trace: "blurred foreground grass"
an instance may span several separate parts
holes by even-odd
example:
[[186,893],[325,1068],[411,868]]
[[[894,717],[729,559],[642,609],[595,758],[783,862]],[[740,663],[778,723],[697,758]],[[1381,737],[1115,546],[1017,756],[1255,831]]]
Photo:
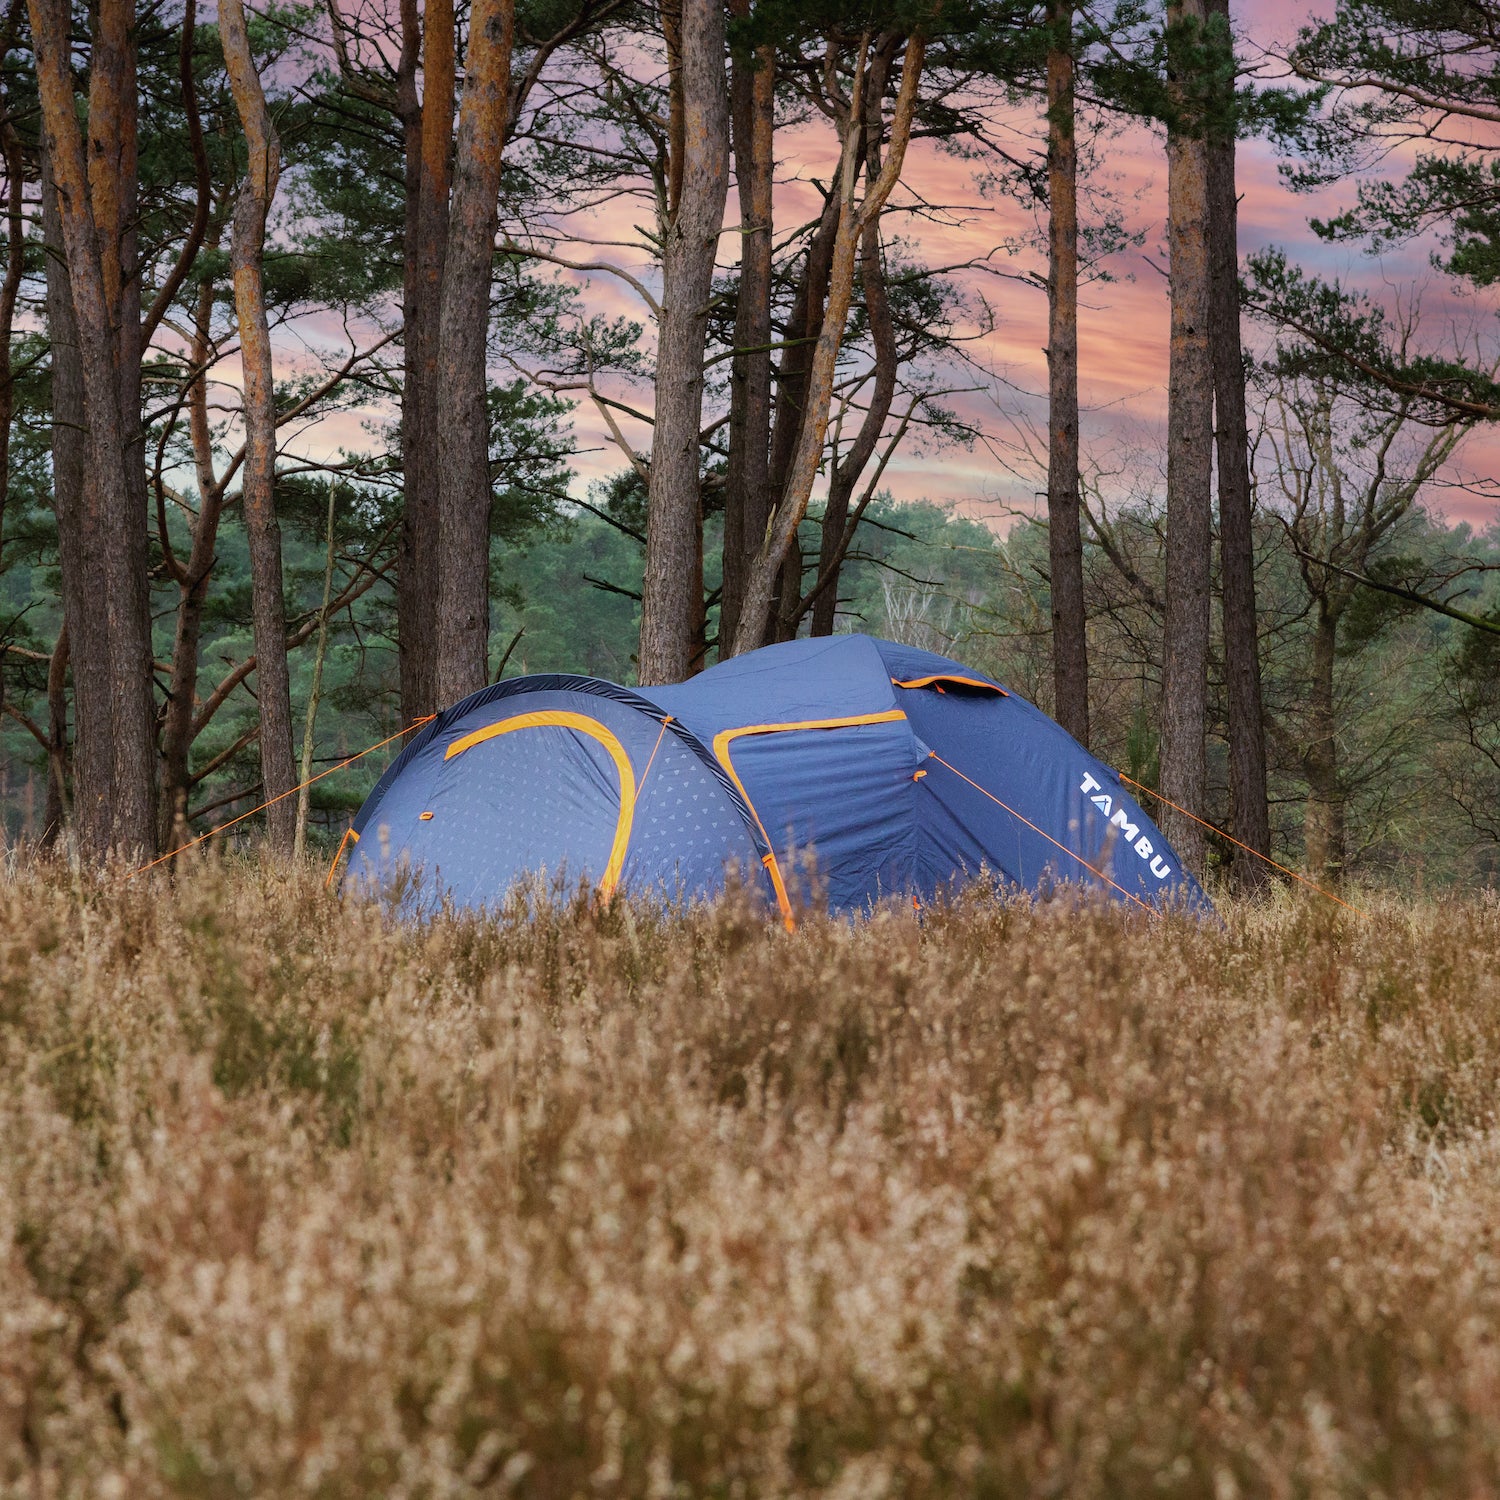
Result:
[[856,927],[810,920],[791,937],[734,903],[675,917],[574,903],[412,930],[323,895],[317,876],[212,865],[81,893],[59,870],[0,875],[0,1494],[22,1496],[904,1495],[1479,1496],[1500,1491],[1500,901],[1378,904],[1367,921],[1315,901],[1224,909],[1224,925],[975,897],[923,921],[897,909]]

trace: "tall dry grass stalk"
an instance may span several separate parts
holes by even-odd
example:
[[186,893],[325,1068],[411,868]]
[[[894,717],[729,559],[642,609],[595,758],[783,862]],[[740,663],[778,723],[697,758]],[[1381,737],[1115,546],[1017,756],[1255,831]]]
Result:
[[734,903],[674,917],[564,903],[413,931],[322,895],[312,878],[204,865],[165,879],[78,890],[61,871],[25,870],[0,879],[0,1491],[17,1496],[915,1495],[1478,1496],[1500,1491],[1500,1133],[1500,905],[1493,898],[1378,907],[1370,921],[1304,903],[1226,910],[1224,926],[976,897],[925,918],[894,910],[856,927],[810,919],[791,937]]

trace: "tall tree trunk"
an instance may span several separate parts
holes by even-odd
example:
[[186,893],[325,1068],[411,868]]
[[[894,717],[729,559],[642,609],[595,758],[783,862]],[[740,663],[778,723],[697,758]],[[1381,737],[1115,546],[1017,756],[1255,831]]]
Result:
[[[1200,121],[1187,111],[1183,58],[1169,59],[1181,115],[1168,128],[1168,176],[1171,315],[1168,427],[1165,659],[1162,708],[1161,787],[1164,798],[1200,818],[1204,816],[1206,788],[1205,755],[1211,537],[1211,472],[1213,452],[1213,366],[1209,343],[1210,306],[1207,216],[1207,144]],[[1161,822],[1186,866],[1200,877],[1205,871],[1206,847],[1200,824],[1166,806]],[[1184,50],[1194,54],[1204,26],[1203,0],[1176,0],[1168,6],[1169,23],[1197,34]]]
[[1340,882],[1345,858],[1345,830],[1344,801],[1339,778],[1334,673],[1336,656],[1338,616],[1320,603],[1314,635],[1309,704],[1310,730],[1309,745],[1303,756],[1308,785],[1305,819],[1306,864],[1313,877],[1336,887]]
[[[878,220],[866,228],[862,241],[860,272],[866,310],[874,345],[875,373],[870,401],[850,449],[837,461],[831,474],[822,523],[815,597],[811,601],[812,636],[830,636],[835,629],[839,578],[848,543],[847,531],[851,498],[875,449],[890,412],[896,384],[897,352],[894,326],[887,294]],[[793,634],[798,618],[791,619]]]
[[439,432],[435,702],[445,707],[488,684],[490,481],[486,365],[490,291],[502,158],[508,123],[508,99],[515,22],[513,0],[477,0],[473,7],[456,143],[439,321],[438,360],[445,396]]
[[[775,49],[767,45],[749,57],[733,56],[731,68],[731,100],[734,163],[741,222],[740,274],[736,307],[735,348],[740,351],[731,362],[731,404],[725,486],[719,638],[721,659],[727,655],[737,629],[748,563],[762,540],[771,506],[769,458],[771,407],[772,273],[772,219]],[[749,0],[732,0],[730,13],[742,17],[749,14]]]
[[[822,523],[811,632],[815,637],[832,635],[837,611],[839,574],[846,547],[845,533],[851,496],[881,437],[894,397],[897,372],[897,347],[882,258],[879,215],[866,224],[861,239],[859,273],[874,352],[874,383],[866,413],[847,453],[833,466]],[[895,58],[896,38],[890,38],[872,57],[864,108],[864,153],[867,187],[873,187],[879,176],[882,161],[883,103],[891,64]],[[795,634],[797,616],[791,618],[791,634]]]
[[328,624],[335,560],[335,542],[336,488],[330,475],[327,507],[325,569],[321,602],[317,622],[316,643],[311,683],[306,708],[295,822],[294,858],[300,860],[304,852],[312,782],[316,726],[328,640]]
[[[135,0],[101,0],[97,12],[91,62],[87,168],[106,293],[106,315],[115,334],[111,350],[123,483],[123,503],[108,508],[106,585],[119,596],[108,608],[113,657],[115,806],[112,847],[148,854],[155,850],[158,774],[149,575],[145,435],[141,419],[143,345],[138,224],[138,155],[137,26]],[[84,341],[87,398],[88,341]]]
[[1080,517],[1079,473],[1077,167],[1075,124],[1072,0],[1049,0],[1047,21],[1051,32],[1047,61],[1049,234],[1048,338],[1049,412],[1048,521],[1055,717],[1085,747],[1089,741],[1088,667]]
[[[1221,129],[1209,139],[1207,196],[1211,287],[1210,336],[1214,373],[1225,670],[1227,693],[1230,794],[1234,837],[1261,855],[1270,856],[1265,733],[1258,643],[1251,491],[1237,253],[1236,145],[1232,129]],[[1264,860],[1237,850],[1231,865],[1232,884],[1243,893],[1259,892],[1268,885],[1269,867]],[[1220,18],[1226,43],[1229,35],[1229,0],[1207,0],[1207,17]]]
[[[202,621],[215,558],[225,487],[215,473],[206,381],[200,377],[188,394],[189,428],[195,463],[199,504],[187,560],[179,566],[177,579],[179,591],[169,692],[162,725],[162,845],[172,848],[188,840],[187,803],[191,784],[190,755],[194,734]],[[211,326],[216,287],[212,277],[203,278],[197,292],[191,351],[193,368],[203,370],[209,365]],[[206,240],[211,252],[220,248],[217,229]]]
[[827,192],[820,220],[808,244],[787,322],[785,344],[776,370],[770,481],[773,504],[779,501],[795,454],[806,408],[806,387],[815,357],[815,347],[823,326],[831,264],[841,219],[841,199],[837,182]]
[[[15,411],[15,394],[11,352],[15,309],[24,271],[25,245],[24,200],[24,166],[21,142],[8,118],[0,127],[0,154],[3,158],[6,178],[6,252],[4,277],[0,285],[0,564],[3,560],[5,508],[9,498],[11,429]],[[9,111],[9,104],[0,93],[0,106]]]
[[[164,429],[153,470],[159,537],[165,570],[179,587],[170,680],[160,728],[161,752],[160,846],[175,848],[188,841],[187,800],[190,787],[189,764],[195,714],[201,630],[223,503],[223,486],[215,479],[205,373],[211,362],[211,325],[215,302],[215,279],[209,274],[200,278],[194,302],[190,348],[191,368],[199,373],[186,393],[199,503],[197,514],[190,519],[190,552],[185,564],[178,559],[171,544],[163,476],[168,429]],[[178,54],[180,90],[194,162],[197,198],[193,223],[172,274],[157,290],[147,321],[160,324],[203,246],[217,253],[222,239],[222,218],[215,214],[212,174],[198,107],[194,66],[197,0],[186,0]]]
[[674,140],[676,199],[670,202],[663,247],[663,294],[659,334],[638,673],[642,686],[682,681],[693,669],[693,625],[702,583],[695,536],[701,511],[700,440],[707,317],[719,235],[722,230],[728,182],[729,112],[724,61],[724,16],[720,0],[681,0],[672,91],[681,102],[680,147]]
[[789,538],[772,603],[769,642],[785,642],[796,638],[798,627],[797,607],[801,599],[805,573],[807,565],[799,530]]
[[83,851],[103,852],[110,845],[108,800],[113,777],[112,727],[109,706],[108,630],[89,573],[96,549],[88,535],[88,518],[97,508],[90,496],[81,358],[50,153],[42,151],[43,232],[46,255],[46,301],[51,363],[51,433],[53,501],[57,521],[65,627],[70,633],[74,693],[74,833]]
[[[434,711],[437,567],[438,425],[444,404],[438,351],[442,289],[448,222],[455,85],[454,15],[451,0],[432,0],[418,17],[417,0],[402,0],[403,54],[398,72],[397,107],[405,137],[406,209],[404,261],[403,512],[397,579],[398,628],[402,715],[407,724]],[[419,51],[422,65],[422,98],[417,100],[416,70]]]
[[51,847],[63,832],[68,812],[67,788],[68,738],[67,677],[69,653],[69,627],[65,614],[49,663],[47,682],[48,724],[48,777],[46,810],[41,842],[44,847]]
[[859,60],[855,102],[845,129],[838,184],[838,217],[828,281],[828,294],[808,376],[795,449],[771,524],[750,571],[734,653],[740,654],[760,646],[771,618],[776,580],[796,540],[823,457],[836,368],[852,296],[857,247],[871,223],[876,222],[903,168],[925,52],[924,40],[918,35],[907,42],[901,84],[893,114],[889,151],[879,173],[857,202],[855,194],[859,146],[864,134],[862,89],[867,75],[864,58]]
[[[771,508],[766,519],[778,509],[784,496],[806,410],[807,388],[824,319],[832,261],[840,224],[841,199],[837,181],[826,194],[822,215],[805,254],[786,327],[785,348],[777,368],[768,494]],[[784,617],[783,597],[794,600],[801,594],[803,563],[799,537],[793,533],[774,586],[772,608],[761,645],[778,640]],[[753,544],[745,575],[766,539],[764,527],[759,538],[746,538]]]
[[[60,510],[78,534],[62,547],[74,560],[72,652],[79,733],[79,829],[86,851],[98,857],[113,848],[135,853],[154,849],[156,791],[149,599],[146,571],[145,480],[140,419],[140,323],[135,234],[136,198],[136,94],[133,7],[129,0],[101,0],[92,47],[87,158],[74,100],[69,10],[58,0],[29,0],[43,133],[67,274],[80,377],[86,475],[76,513],[60,495]],[[82,740],[108,724],[107,742],[85,753]],[[102,647],[103,673],[83,666],[83,655]]]
[[287,652],[281,538],[274,500],[276,451],[274,379],[263,275],[266,223],[279,181],[280,145],[251,53],[242,0],[219,0],[219,28],[235,103],[249,149],[247,174],[239,189],[233,219],[231,257],[244,386],[245,455],[241,492],[250,559],[262,778],[270,847],[278,854],[291,855],[297,810],[290,795],[296,784]]

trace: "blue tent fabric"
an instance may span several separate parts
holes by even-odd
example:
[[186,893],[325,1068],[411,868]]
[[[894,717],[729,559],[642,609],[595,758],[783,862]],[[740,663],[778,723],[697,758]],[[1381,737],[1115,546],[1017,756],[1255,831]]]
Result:
[[457,906],[491,906],[525,873],[560,874],[631,893],[701,898],[719,891],[730,866],[749,872],[790,920],[810,864],[830,909],[862,913],[887,896],[927,900],[987,871],[1028,890],[1065,880],[1092,886],[1113,899],[1153,907],[1177,904],[1208,910],[1203,892],[1116,775],[1042,712],[985,675],[937,654],[863,636],[835,636],[768,647],[713,667],[683,684],[636,692],[592,679],[554,675],[518,678],[471,696],[428,725],[386,773],[355,821],[349,879],[386,881],[400,864],[423,871]]
[[[674,899],[707,897],[721,889],[731,863],[760,877],[762,851],[743,799],[695,739],[637,694],[593,679],[537,676],[510,680],[467,698],[425,727],[383,776],[353,823],[354,844],[345,879],[366,886],[387,884],[400,870],[423,876],[416,895],[424,902],[444,897],[459,908],[493,907],[526,874],[600,885],[609,865],[625,802],[621,771],[605,741],[562,723],[524,723],[521,732],[506,732],[521,720],[571,717],[592,723],[625,754],[633,787],[628,844],[617,884],[624,890]],[[465,748],[454,748],[487,731],[497,731]]]

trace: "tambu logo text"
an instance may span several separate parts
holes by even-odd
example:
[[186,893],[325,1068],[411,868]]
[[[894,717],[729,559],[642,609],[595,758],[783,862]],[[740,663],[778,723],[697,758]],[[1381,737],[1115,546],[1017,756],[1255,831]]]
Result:
[[1120,808],[1114,809],[1111,797],[1093,776],[1086,773],[1079,789],[1110,819],[1111,825],[1121,830],[1124,839],[1143,861],[1148,861],[1151,872],[1157,879],[1163,880],[1171,874],[1171,866],[1160,856],[1155,854],[1154,847],[1149,838],[1140,833],[1140,824],[1131,822],[1125,809],[1123,796]]

